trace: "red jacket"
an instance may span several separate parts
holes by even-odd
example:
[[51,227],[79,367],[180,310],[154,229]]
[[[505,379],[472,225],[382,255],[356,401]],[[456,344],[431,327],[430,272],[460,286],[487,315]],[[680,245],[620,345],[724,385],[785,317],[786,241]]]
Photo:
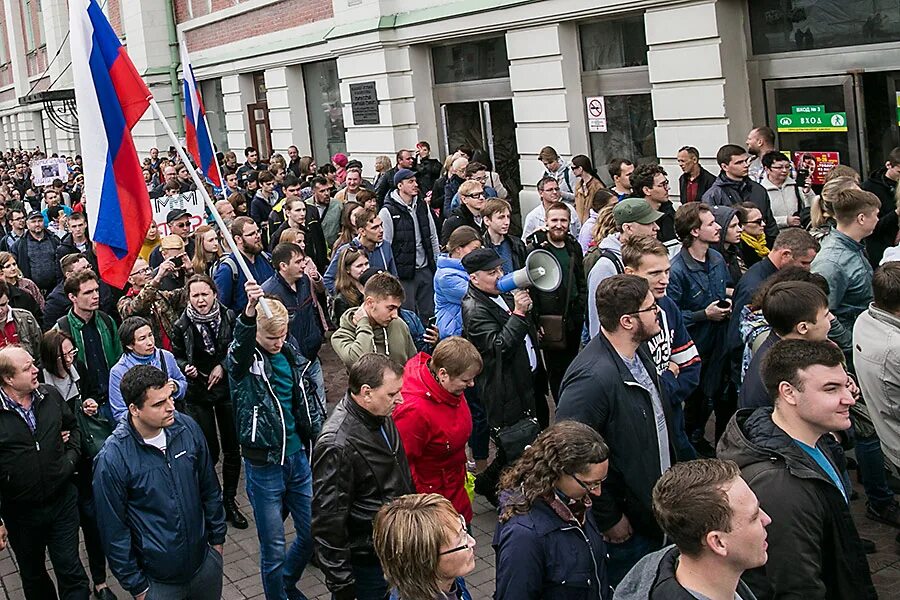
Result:
[[436,381],[427,366],[430,356],[420,352],[406,363],[402,389],[403,403],[393,411],[393,418],[402,440],[417,493],[438,493],[450,500],[456,510],[470,523],[473,516],[471,503],[465,489],[467,459],[465,449],[472,430],[471,413],[463,394],[454,397]]

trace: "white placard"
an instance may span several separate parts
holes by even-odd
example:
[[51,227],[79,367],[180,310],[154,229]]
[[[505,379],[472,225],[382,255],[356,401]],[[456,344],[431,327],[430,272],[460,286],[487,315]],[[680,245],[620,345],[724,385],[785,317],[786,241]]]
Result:
[[586,97],[586,106],[589,132],[607,132],[607,120],[604,96]]
[[53,180],[58,178],[65,182],[68,180],[66,158],[50,158],[31,162],[33,184],[43,186],[52,184]]
[[166,222],[166,215],[173,209],[185,209],[191,217],[190,223],[192,232],[205,222],[205,207],[203,199],[197,191],[190,191],[172,197],[164,196],[150,199],[153,212],[153,219],[156,224],[161,236],[172,234]]

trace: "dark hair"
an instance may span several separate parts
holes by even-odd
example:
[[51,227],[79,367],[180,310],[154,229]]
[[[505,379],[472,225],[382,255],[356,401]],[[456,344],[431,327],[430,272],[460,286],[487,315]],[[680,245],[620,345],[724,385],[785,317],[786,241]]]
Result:
[[257,182],[260,184],[268,182],[274,182],[275,178],[274,174],[269,171],[263,171],[258,174],[257,178]]
[[446,244],[446,250],[448,254],[452,254],[456,250],[466,246],[476,241],[482,241],[479,233],[472,227],[463,225],[455,229],[450,235]]
[[759,137],[769,146],[773,146],[775,142],[775,131],[770,127],[766,125],[754,128],[754,130]]
[[814,284],[800,281],[785,281],[771,286],[762,301],[762,313],[772,330],[781,337],[790,334],[797,325],[802,322],[815,323],[819,312],[823,307],[828,308],[828,299],[821,289]]
[[[606,188],[598,188],[592,196],[590,208],[598,213],[605,207],[615,203],[610,201],[617,201],[618,197]],[[595,175],[595,178],[599,179],[600,178]]]
[[716,157],[716,161],[719,166],[730,164],[732,158],[739,155],[746,154],[746,150],[742,147],[735,144],[727,144],[719,148]]
[[317,175],[325,177],[323,176],[330,174],[334,174],[338,171],[335,166],[329,162],[330,163],[325,163],[320,166],[317,171]]
[[251,218],[243,215],[235,218],[230,225],[230,231],[233,237],[242,237],[244,229],[247,225],[255,224],[255,221]]
[[695,147],[685,145],[687,146],[683,146],[679,149],[679,153],[683,151],[687,153],[691,156],[696,159],[700,158],[699,150]]
[[701,217],[701,213],[712,213],[711,209],[707,204],[700,202],[683,203],[678,209],[675,215],[675,231],[677,236],[684,246],[689,246],[693,241],[692,231],[701,227],[702,223]]
[[472,154],[472,161],[480,163],[484,165],[484,169],[488,171],[492,171],[493,169],[492,163],[488,154],[487,151],[480,149],[475,149]]
[[135,405],[138,409],[142,409],[146,400],[146,390],[151,389],[160,389],[168,384],[168,377],[157,367],[150,365],[139,364],[128,370],[121,379],[120,386],[120,392],[125,406]]
[[790,250],[794,258],[799,258],[808,254],[809,250],[814,250],[817,254],[820,249],[820,243],[805,229],[794,227],[781,230],[775,240],[773,246],[773,250],[777,250],[782,248],[786,248]]
[[88,269],[75,273],[70,274],[64,281],[63,290],[66,295],[78,295],[80,291],[82,284],[89,281],[93,281],[99,284],[99,280],[96,274],[91,269]]
[[600,434],[590,426],[572,420],[564,420],[556,423],[544,430],[513,465],[501,475],[500,489],[510,491],[510,501],[505,503],[499,519],[503,523],[515,515],[529,512],[536,501],[553,494],[557,482],[561,476],[583,473],[592,465],[603,463],[609,459],[609,448]]
[[886,162],[889,162],[893,166],[900,165],[900,147],[896,147],[891,150],[889,154]]
[[9,297],[9,286],[5,280],[0,280],[0,297],[5,296]]
[[776,162],[790,162],[790,158],[781,152],[777,151],[771,151],[764,154],[761,159],[761,162],[764,167],[768,169],[772,167]]
[[300,180],[289,170],[285,175],[283,179],[282,184],[283,188],[285,188],[293,186],[300,185]]
[[645,198],[644,187],[653,189],[655,176],[659,174],[667,175],[666,171],[659,165],[655,163],[643,164],[637,166],[630,176],[632,192],[632,197],[641,198]]
[[874,299],[874,303],[876,307],[891,313],[897,313],[900,309],[900,262],[887,262],[874,271],[872,282]]
[[761,309],[764,298],[770,288],[779,283],[791,281],[804,282],[811,283],[820,289],[827,297],[831,291],[828,282],[822,275],[811,272],[799,266],[792,265],[784,267],[763,281],[759,288],[756,291],[747,306],[754,310]]
[[621,174],[621,167],[624,165],[633,165],[634,163],[630,160],[626,158],[612,158],[607,167],[611,177],[620,176]]
[[72,253],[64,256],[59,260],[61,270],[64,276],[67,276],[71,271],[74,264],[83,259],[87,260],[87,257],[81,253]]
[[356,229],[363,229],[373,220],[378,217],[378,213],[372,210],[364,209],[362,212],[358,213],[354,219],[354,223],[353,224]]
[[544,191],[546,184],[551,182],[558,183],[558,182],[554,177],[548,176],[544,176],[537,182],[537,190],[540,192]]
[[87,219],[86,215],[82,212],[72,212],[68,217],[69,222],[78,221],[86,221]]
[[848,223],[854,220],[859,214],[869,212],[880,209],[881,204],[880,199],[874,193],[857,188],[852,188],[839,191],[832,203],[833,212],[836,220],[840,223]]
[[572,167],[578,167],[589,173],[593,178],[599,179],[599,178],[595,170],[589,157],[585,155],[581,154],[582,155],[577,155],[572,158],[571,163]]
[[249,146],[245,148],[244,153],[245,157],[248,157],[251,152],[258,152],[256,148],[251,146]]
[[645,300],[649,289],[649,283],[645,278],[634,275],[620,274],[608,278],[602,281],[597,288],[595,296],[599,320],[602,328],[610,333],[618,330],[621,317],[638,311]]
[[321,176],[315,176],[310,181],[310,186],[313,187],[319,185],[327,186],[329,185],[328,181],[325,177]]
[[391,274],[386,272],[379,272],[369,278],[364,285],[364,297],[371,297],[379,299],[392,298],[398,299],[402,302],[405,298],[405,292],[399,280]]
[[740,477],[740,470],[735,462],[717,459],[700,459],[675,464],[665,471],[654,486],[652,494],[652,507],[654,515],[661,528],[672,540],[682,554],[695,557],[700,555],[705,545],[706,535],[712,531],[730,532],[733,513],[725,487]]
[[777,404],[780,382],[787,382],[802,391],[802,383],[798,376],[800,371],[815,365],[822,365],[828,367],[843,365],[844,356],[839,347],[829,340],[817,341],[794,339],[786,339],[779,341],[771,347],[762,361],[761,374],[767,393]]
[[172,190],[175,191],[180,192],[181,188],[181,184],[176,180],[172,180],[164,183],[163,190],[166,191]]
[[61,329],[55,328],[44,333],[41,341],[40,350],[40,356],[43,367],[56,377],[59,378],[65,377],[66,373],[61,370],[61,359],[63,358],[62,347],[63,341],[68,340],[74,345],[71,335]]
[[191,285],[195,283],[204,283],[210,288],[215,296],[218,296],[218,288],[214,281],[210,276],[201,273],[193,275],[185,282],[184,291],[185,289],[185,298],[189,298],[190,294]]
[[141,328],[147,326],[152,328],[151,323],[143,317],[139,316],[133,316],[124,319],[122,323],[118,328],[118,333],[122,347],[125,348],[134,344],[134,337],[136,332]]
[[567,216],[571,221],[571,212],[569,208],[569,205],[561,201],[557,201],[550,204],[545,210],[545,215],[555,210],[558,211],[565,211]]
[[303,256],[304,254],[301,247],[294,243],[279,243],[274,248],[272,252],[270,261],[276,272],[280,272],[280,266],[289,262],[297,255]]
[[403,372],[403,367],[387,355],[372,353],[368,353],[360,357],[349,369],[349,375],[348,388],[351,395],[358,395],[363,385],[367,385],[371,388],[377,388],[384,384],[384,373],[389,370],[397,376],[402,378]]
[[465,178],[468,179],[469,178],[479,171],[483,171],[486,170],[485,165],[474,161],[470,161],[467,165],[464,171]]

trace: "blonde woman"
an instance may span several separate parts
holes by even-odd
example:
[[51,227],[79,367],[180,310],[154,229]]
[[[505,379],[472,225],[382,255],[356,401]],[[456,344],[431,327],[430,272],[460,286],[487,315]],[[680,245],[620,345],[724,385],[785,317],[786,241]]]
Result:
[[376,554],[381,562],[385,577],[392,589],[389,600],[472,600],[462,577],[474,571],[476,540],[469,534],[464,520],[453,507],[449,500],[438,494],[412,494],[399,497],[382,507],[374,519],[373,540]]
[[[377,190],[382,183],[383,179],[390,176],[389,172],[392,168],[392,163],[391,158],[385,155],[376,156],[374,168],[375,168],[376,176],[373,182],[373,188]],[[391,186],[393,182],[388,182],[388,185]]]
[[221,256],[222,252],[217,231],[209,225],[204,224],[197,228],[194,233],[195,247],[194,255],[192,258],[193,273],[200,274],[210,275],[212,268]]

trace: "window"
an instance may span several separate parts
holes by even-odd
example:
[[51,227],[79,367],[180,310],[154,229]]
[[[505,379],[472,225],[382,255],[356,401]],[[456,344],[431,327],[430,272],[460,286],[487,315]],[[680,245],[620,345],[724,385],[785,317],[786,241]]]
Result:
[[764,54],[900,41],[900,6],[896,0],[756,0],[749,4],[749,12],[753,54]]
[[37,0],[24,0],[24,6],[22,12],[22,18],[24,25],[24,29],[26,40],[26,51],[30,52],[36,49],[36,45],[33,26],[32,15],[32,2]]
[[329,60],[319,62],[304,64],[302,68],[306,96],[313,156],[317,159],[318,164],[325,164],[335,153],[346,152],[345,130],[336,61]]
[[590,143],[592,150],[592,163],[603,181],[611,183],[607,166],[613,158],[627,158],[636,164],[657,162],[655,138],[655,123],[652,112],[651,96],[647,94],[635,94],[637,95],[605,96],[608,131],[601,133],[590,133]]
[[262,102],[267,100],[267,88],[266,88],[264,71],[259,71],[252,73],[255,98],[257,102]]
[[472,41],[446,46],[437,46],[432,48],[432,59],[435,84],[441,84],[509,77],[509,63],[506,46],[505,37],[495,37],[493,38]]
[[583,71],[590,71],[647,65],[647,46],[643,15],[634,15],[623,18],[581,25],[579,29]]
[[0,20],[0,65],[4,65],[10,61],[7,47],[6,34],[6,23]]

